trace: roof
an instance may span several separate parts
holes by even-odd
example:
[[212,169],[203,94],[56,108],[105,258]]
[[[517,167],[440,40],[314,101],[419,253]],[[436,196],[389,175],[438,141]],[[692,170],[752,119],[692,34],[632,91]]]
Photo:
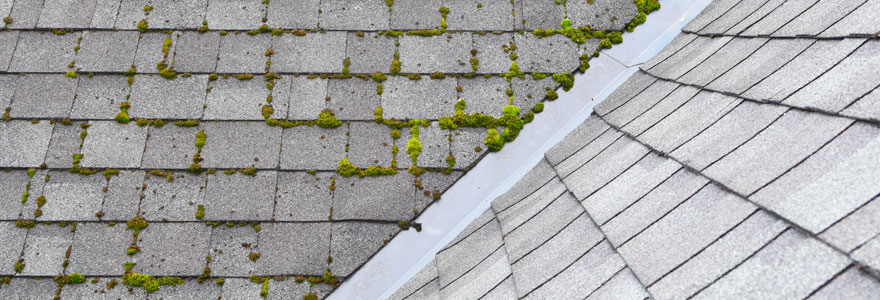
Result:
[[[560,84],[547,74],[573,72],[589,60],[605,33],[581,30],[597,37],[580,44],[558,33],[540,38],[532,29],[559,29],[566,16],[577,26],[592,24],[592,30],[623,31],[640,11],[630,0],[566,3],[498,0],[468,1],[260,1],[116,1],[0,0],[0,15],[5,23],[0,35],[0,169],[1,232],[6,241],[0,248],[0,298],[38,297],[43,298],[143,298],[160,283],[150,298],[190,295],[247,298],[281,298],[314,295],[322,299],[402,229],[415,225],[410,222],[491,149],[485,143],[489,125],[441,127],[438,120],[455,114],[458,99],[466,98],[466,114],[480,112],[498,121],[507,105],[517,106],[523,113],[506,119],[514,128]],[[75,273],[88,279],[82,284]]]
[[544,155],[544,159],[434,257],[433,261],[395,293],[392,299],[561,298],[612,299],[728,299],[876,299],[880,293],[880,207],[877,164],[880,113],[877,109],[879,28],[867,18],[880,8],[879,1],[714,1],[683,29],[680,35],[595,108],[592,115]]

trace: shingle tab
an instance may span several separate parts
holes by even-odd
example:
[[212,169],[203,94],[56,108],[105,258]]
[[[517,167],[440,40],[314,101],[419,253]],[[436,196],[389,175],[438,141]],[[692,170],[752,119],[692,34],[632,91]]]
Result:
[[443,35],[426,37],[409,35],[403,36],[400,39],[399,52],[401,65],[401,72],[410,73],[431,73],[435,72],[452,73],[466,73],[471,71],[470,58],[470,51],[472,48],[472,43],[471,34],[465,33],[450,33]]
[[818,2],[818,0],[793,0],[787,1],[759,21],[752,25],[740,34],[747,35],[769,35],[776,31],[780,28],[785,25]]
[[[521,222],[511,222],[511,220],[498,220],[504,223],[504,240],[505,248],[511,261],[516,261],[548,240],[555,234],[560,231],[570,222],[581,215],[584,211],[577,200],[568,193],[564,193],[556,198],[545,206],[539,206],[540,211],[534,212],[527,211],[523,212],[519,212],[525,216],[515,216],[525,220],[513,220]],[[535,203],[539,205],[544,203]],[[511,215],[510,219],[514,219]]]
[[[267,25],[274,28],[279,27],[286,29],[294,28],[309,29],[317,28],[319,21],[319,6],[320,0],[303,0],[301,1],[279,1],[269,2],[267,17],[268,18]],[[295,19],[288,16],[297,16]]]
[[826,37],[837,36],[845,36],[853,34],[857,34],[868,35],[876,33],[879,29],[874,22],[873,17],[880,9],[880,2],[874,1],[867,1],[862,5],[821,33],[820,36]]
[[257,262],[257,274],[309,274],[320,275],[327,271],[327,257],[329,252],[331,228],[330,223],[264,223],[260,232],[260,241],[261,257]]
[[[0,211],[0,217],[4,220],[9,220],[18,219],[22,206],[21,202],[24,191],[28,189],[27,184],[31,181],[25,171],[4,171],[0,173],[0,180],[5,183],[0,188],[0,204],[7,209]],[[5,250],[0,250],[0,254],[5,258],[9,255],[3,254]],[[0,223],[0,230],[3,230],[2,225],[6,223]],[[34,192],[34,195],[39,194]],[[38,180],[34,182],[40,182]]]
[[585,209],[589,212],[592,219],[597,223],[602,224],[609,220],[632,204],[640,199],[680,169],[681,165],[673,160],[659,156],[653,153],[649,153],[607,184],[582,201]]
[[[276,184],[277,171],[259,171],[253,176],[242,174],[235,174],[231,175],[221,174],[209,176],[205,194],[204,206],[206,220],[270,220],[273,212]],[[191,209],[192,213],[195,214],[195,209]],[[249,201],[241,201],[245,198]]]
[[43,1],[39,0],[16,0],[9,13],[9,17],[13,18],[14,22],[6,26],[12,29],[29,29],[35,27],[39,19],[42,9]]
[[0,231],[7,242],[0,244],[0,266],[5,270],[14,270],[14,265],[20,257],[28,230],[24,228],[19,228],[12,222],[0,222]]
[[323,0],[321,3],[321,11],[320,19],[322,28],[337,30],[380,30],[389,28],[389,20],[390,14],[387,4],[381,0],[365,0],[356,2],[352,2],[344,0]]
[[210,234],[210,243],[209,254],[211,257],[211,261],[208,265],[211,269],[211,276],[239,276],[246,277],[252,275],[255,269],[256,263],[249,258],[250,253],[258,253],[262,250],[258,242],[259,235],[251,226],[218,226],[213,228]]
[[75,99],[69,116],[74,119],[103,119],[105,120],[114,119],[120,110],[120,104],[130,92],[130,87],[125,76],[111,75],[97,75],[92,77],[86,76],[80,76],[77,83]]
[[705,175],[725,184],[732,189],[746,195],[750,194],[783,173],[816,150],[853,122],[850,120],[794,110],[789,110],[762,132],[723,158],[704,170]]
[[88,31],[82,34],[82,39],[79,43],[80,49],[76,54],[76,65],[81,71],[88,72],[125,72],[133,65],[138,42],[138,33],[131,31],[119,31],[115,32],[107,31]]
[[743,100],[721,94],[708,92],[700,92],[683,105],[640,135],[638,139],[660,151],[668,153],[680,146],[738,106]]
[[553,278],[553,279],[530,293],[525,299],[547,299],[551,298],[562,299],[570,299],[582,297],[584,295],[588,295],[597,290],[607,280],[611,279],[626,264],[607,241],[602,241],[596,246],[589,250],[586,254]]
[[564,161],[570,156],[574,154],[610,129],[610,127],[600,118],[591,116],[577,127],[562,140],[545,153],[545,156],[550,163],[557,165]]
[[19,31],[4,31],[0,33],[0,71],[6,71],[10,64],[16,47],[16,43],[20,33]]
[[496,30],[510,30],[514,21],[514,17],[511,13],[513,10],[513,3],[508,0],[485,0],[478,2],[482,5],[477,5],[473,1],[463,0],[448,0],[443,3],[450,11],[446,21],[448,25],[448,30],[483,30],[487,31]]
[[844,109],[852,102],[875,89],[880,81],[880,76],[876,71],[880,66],[880,58],[876,55],[880,50],[880,41],[869,40],[837,65],[783,101],[783,103],[803,107],[817,108],[828,111],[836,112]]
[[332,262],[330,262],[330,267],[337,276],[348,276],[356,270],[361,264],[365,262],[389,240],[400,229],[396,224],[362,223],[347,222],[345,223],[334,223],[331,227],[332,233],[330,257],[332,257]]
[[399,0],[394,2],[390,9],[390,28],[396,30],[428,29],[439,28],[441,21],[441,15],[438,10],[442,5],[442,0]]
[[293,120],[314,120],[326,106],[326,100],[328,83],[328,79],[309,79],[304,76],[285,76],[284,78],[290,81],[289,97],[288,106],[292,109],[289,109],[287,118]]
[[684,104],[702,90],[688,86],[680,86],[664,98],[659,100],[655,105],[640,115],[624,126],[621,130],[636,136],[640,135]]
[[267,168],[276,168],[279,163],[279,156],[281,144],[282,128],[266,126],[264,122],[211,122],[202,125],[206,136],[206,142],[201,154],[204,159],[202,166],[208,168],[246,168],[251,166],[262,169]]
[[[721,5],[728,3],[734,3],[734,5],[721,15],[718,15],[699,31],[700,34],[722,34],[741,22],[746,18],[752,14],[758,9],[765,5],[769,1],[763,0],[746,0],[742,1],[726,1]],[[713,8],[713,13],[719,9],[717,8]],[[689,26],[685,27],[694,28]]]
[[573,172],[563,180],[570,189],[571,192],[579,199],[584,199],[591,195],[613,180],[623,172],[645,156],[650,150],[638,142],[627,137],[623,137],[612,144],[593,159],[583,165]]
[[116,176],[112,176],[108,184],[108,190],[106,193],[101,211],[104,215],[101,220],[108,221],[127,221],[138,212],[138,204],[140,203],[145,173],[139,170],[123,170]]
[[141,248],[141,252],[135,255],[132,259],[137,263],[131,271],[156,276],[197,276],[201,274],[205,265],[205,256],[208,252],[211,232],[211,227],[198,223],[153,223],[139,233],[137,245]]
[[506,278],[510,277],[511,271],[509,263],[505,253],[503,249],[499,249],[489,256],[483,261],[456,281],[446,286],[442,286],[440,290],[442,299],[471,299],[489,293],[492,287],[496,286]]
[[44,157],[47,152],[52,134],[52,125],[47,122],[41,122],[38,124],[32,124],[26,121],[9,121],[0,123],[0,152],[4,153],[0,159],[0,166],[7,167],[36,167],[42,164]]
[[160,128],[149,128],[149,137],[146,142],[143,155],[141,166],[145,168],[154,169],[187,169],[193,162],[193,157],[196,153],[197,149],[195,144],[198,127],[164,126]]
[[53,276],[62,272],[63,268],[62,265],[65,258],[65,252],[72,243],[74,234],[69,226],[61,227],[62,226],[43,225],[29,229],[24,248],[22,258],[26,265],[20,274],[27,276]]
[[574,26],[580,26],[589,25],[593,30],[620,31],[624,30],[628,22],[634,18],[638,12],[635,2],[607,0],[601,0],[592,2],[580,1],[564,2],[568,18],[572,20]]
[[540,160],[531,170],[522,177],[519,182],[499,197],[492,201],[492,206],[495,210],[500,212],[508,207],[517,203],[537,190],[542,187],[555,177],[556,173],[550,164],[545,160]]
[[[348,158],[354,164],[362,168],[370,166],[391,166],[393,156],[392,149],[392,139],[390,135],[391,129],[384,125],[367,122],[351,122],[349,129],[350,135],[348,145],[349,145]],[[401,152],[397,155],[402,159],[409,158]]]
[[518,26],[521,20],[525,20],[521,25],[524,29],[529,31],[540,28],[547,29],[562,29],[560,24],[564,16],[564,11],[565,7],[560,3],[556,3],[552,0],[541,0],[539,1],[523,1],[521,10],[519,11],[516,23]]
[[[348,68],[351,73],[364,73],[387,72],[393,59],[393,53],[397,50],[395,45],[397,39],[386,36],[382,36],[377,33],[362,34],[348,32],[347,36],[345,55],[349,58],[351,64]],[[419,0],[418,7],[428,7],[420,2]],[[321,49],[321,51],[327,51],[327,49]],[[335,65],[333,67],[339,67]]]
[[265,2],[260,0],[216,0],[208,2],[206,15],[205,19],[212,29],[222,29],[245,30],[253,29],[259,27],[263,21],[263,17],[266,16],[267,7]]
[[[240,80],[233,78],[220,79],[209,83],[211,91],[206,97],[203,120],[264,120],[265,118],[262,114],[262,109],[263,105],[268,105],[267,98],[271,91],[266,88],[263,80],[251,79],[253,80]],[[273,114],[269,116],[277,119],[287,115],[286,106],[279,105],[277,110],[273,108]]]
[[[508,96],[505,93],[510,84],[503,78],[499,77],[484,78],[486,77],[477,77],[470,79],[460,79],[458,85],[462,87],[462,91],[459,96],[466,101],[467,105],[465,112],[470,113],[476,112],[501,118],[503,107],[509,104]],[[526,107],[522,107],[521,110],[526,110],[531,108]]]
[[455,78],[413,80],[400,76],[388,78],[384,85],[384,91],[381,100],[385,118],[408,119],[438,119],[444,116],[451,116],[454,112],[454,105],[457,101],[456,92],[456,82]]
[[[60,221],[87,220],[97,220],[96,213],[101,210],[102,203],[105,196],[102,190],[107,184],[106,179],[99,174],[83,175],[61,171],[50,171],[51,180],[46,185],[42,193],[46,200],[45,204],[40,209],[42,213],[41,220]],[[36,192],[32,197],[36,198]]]
[[830,227],[819,235],[819,237],[846,252],[849,252],[861,245],[880,232],[880,202],[876,198]]
[[858,100],[842,111],[840,113],[841,115],[850,116],[875,120],[880,120],[880,89],[875,89],[874,91]]
[[618,127],[623,127],[646,112],[652,110],[656,104],[664,99],[681,86],[677,82],[658,80],[641,93],[603,116],[605,121]]
[[[160,32],[148,32],[139,35],[137,50],[135,57],[135,66],[139,73],[158,73],[157,63],[163,61],[169,65],[173,65],[173,55],[176,51],[177,43],[178,38],[176,34]],[[171,45],[168,49],[168,56],[163,49],[167,39],[170,39]]]
[[732,68],[751,55],[769,40],[765,38],[734,38],[723,47],[719,49],[711,56],[679,78],[681,82],[702,86],[706,85]]
[[174,175],[173,181],[169,181],[166,177],[161,176],[149,175],[144,179],[143,198],[140,202],[139,214],[149,221],[194,221],[198,206],[203,205],[206,220],[213,220],[224,213],[215,208],[224,198],[217,198],[205,199],[206,181],[206,176],[188,175]]
[[861,246],[857,249],[852,252],[851,256],[852,258],[869,267],[869,270],[880,270],[880,238],[876,237]]
[[655,82],[655,78],[644,71],[639,71],[632,75],[605,99],[599,103],[594,108],[595,112],[600,115],[605,115],[641,93]]
[[147,132],[146,128],[135,126],[131,126],[111,121],[101,121],[99,122],[92,122],[88,130],[88,135],[83,143],[82,150],[83,156],[81,166],[91,168],[131,168],[140,166],[147,137]]
[[68,272],[77,272],[86,276],[95,275],[111,275],[120,276],[124,273],[123,263],[129,259],[124,251],[130,244],[132,239],[132,231],[127,230],[124,225],[109,226],[101,223],[84,223],[78,224],[70,254]]
[[[750,10],[742,9],[738,8],[738,10],[748,15],[741,15],[737,14],[733,20],[737,23],[728,29],[724,34],[739,34],[750,27],[757,22],[761,21],[769,14],[773,12],[786,2],[785,0],[773,0],[769,1],[751,1],[752,3],[756,2],[760,4],[760,7],[755,7],[748,4]],[[729,15],[734,16],[734,13]]]
[[345,178],[340,176],[336,176],[336,187],[334,197],[334,220],[344,220],[348,219],[363,220],[377,220],[396,221],[407,220],[413,217],[416,197],[412,182],[413,177],[409,173],[401,172],[395,175],[367,177],[362,178],[354,177]]
[[345,133],[345,127],[341,127],[336,129],[326,129],[314,126],[300,126],[283,130],[283,134],[280,165],[280,169],[291,170],[304,170],[308,169],[327,170],[335,170],[338,162],[345,157],[345,146],[348,141],[348,137]]
[[481,35],[477,34],[472,36],[473,42],[473,49],[477,49],[478,68],[477,72],[482,73],[504,73],[508,71],[512,62],[509,58],[509,52],[505,52],[502,46],[513,42],[513,34],[509,33],[505,33],[497,34],[493,33],[491,34]]
[[730,92],[739,94],[747,90],[755,84],[770,75],[814,43],[813,39],[771,39],[756,51],[748,56],[740,63],[707,85],[708,89]]
[[802,35],[815,36],[823,31],[861,5],[867,0],[827,0],[825,1],[820,1],[799,15],[777,31],[772,34],[775,36],[789,36]]
[[173,45],[174,49],[174,55],[173,66],[176,71],[181,72],[192,72],[209,73],[214,71],[216,67],[221,37],[219,34],[211,33],[200,33],[192,31],[183,31],[177,39],[176,45]]
[[570,53],[576,53],[578,46],[567,37],[560,35],[555,35],[548,37],[540,38],[534,35],[528,34],[524,35],[515,35],[514,39],[516,43],[518,59],[517,60],[518,66],[522,72],[570,72],[575,70],[579,65],[579,61],[577,56]]
[[278,185],[275,200],[274,219],[278,221],[323,221],[329,219],[333,202],[332,192],[329,188],[331,181],[331,177],[335,174],[328,172],[321,172],[314,175],[303,172],[278,172]]
[[[288,34],[276,38],[272,46],[275,53],[272,57],[272,71],[288,73],[307,73],[311,72],[322,73],[337,73],[342,71],[346,50],[346,32],[327,32],[325,33],[310,33],[304,36]],[[266,49],[262,49],[259,54],[262,56]],[[265,63],[265,59],[261,62]]]
[[158,76],[152,76],[136,75],[133,83],[130,102],[129,114],[132,119],[140,118],[177,119],[199,119],[202,115],[208,80],[207,75],[194,75],[190,77],[181,77],[174,80],[168,80]]
[[[270,58],[265,55],[266,50],[272,47],[272,38],[268,35],[228,34],[220,38],[219,54],[217,61],[217,72],[222,73],[263,73],[266,69],[266,61]],[[284,56],[289,54],[275,52],[280,56]]]
[[341,120],[374,120],[375,109],[381,105],[381,96],[377,92],[377,83],[371,80],[365,80],[354,78],[349,79],[331,79],[328,83],[328,91],[327,96],[330,100],[326,103],[334,112],[336,117]]
[[80,136],[82,129],[78,126],[72,126],[64,125],[60,123],[56,123],[53,129],[51,138],[45,158],[45,163],[47,167],[56,168],[68,168],[72,166],[72,154],[76,153],[80,153],[80,146],[82,142]]
[[721,0],[719,1],[714,1],[707,6],[702,12],[686,25],[683,29],[685,31],[690,31],[695,32],[700,30],[722,16],[740,2],[740,0]]
[[812,295],[809,299],[823,300],[840,299],[847,299],[870,298],[880,294],[880,284],[877,279],[868,274],[858,270],[857,268],[850,268],[842,274],[833,279],[832,281],[823,287],[816,293]]
[[683,75],[695,67],[733,39],[732,37],[723,37],[717,38],[699,37],[676,53],[657,65],[651,68],[648,72],[654,75],[667,78],[677,78]]
[[28,75],[24,75],[18,78],[16,91],[14,96],[10,116],[17,118],[63,118],[67,117],[70,111],[74,97],[77,80],[65,77],[60,74],[32,74]]

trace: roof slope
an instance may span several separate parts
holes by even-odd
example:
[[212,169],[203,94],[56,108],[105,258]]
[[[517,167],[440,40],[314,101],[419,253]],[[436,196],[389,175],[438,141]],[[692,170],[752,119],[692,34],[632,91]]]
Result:
[[[0,2],[0,115],[0,208],[0,232],[6,242],[0,248],[0,298],[93,298],[97,292],[109,297],[142,298],[148,294],[139,286],[169,282],[149,297],[197,295],[203,298],[258,298],[265,287],[269,298],[302,297],[309,292],[322,299],[420,213],[488,151],[484,141],[490,127],[502,117],[506,105],[521,107],[521,114],[504,119],[518,126],[559,85],[548,73],[572,72],[586,62],[605,37],[599,34],[579,44],[558,33],[543,37],[524,30],[559,28],[567,13],[576,26],[592,24],[594,30],[623,30],[640,12],[632,0],[581,2],[485,0],[474,1],[404,0],[324,1],[250,0],[114,1],[12,0]],[[463,113],[478,113],[491,124],[441,128],[439,119],[455,115],[459,98],[467,99]],[[88,283],[57,285],[50,277],[69,284],[74,273],[88,277]],[[145,280],[122,282],[136,288],[109,287],[127,275]],[[302,281],[309,276],[315,286]]]
[[555,298],[620,299],[744,298],[751,299],[880,299],[880,199],[878,164],[880,153],[880,112],[876,108],[880,73],[876,73],[880,43],[875,37],[880,28],[865,17],[878,13],[879,1],[720,1],[714,1],[665,49],[594,109],[595,113],[557,145],[513,189],[492,202],[492,206],[435,257],[434,261],[396,293],[393,299]]

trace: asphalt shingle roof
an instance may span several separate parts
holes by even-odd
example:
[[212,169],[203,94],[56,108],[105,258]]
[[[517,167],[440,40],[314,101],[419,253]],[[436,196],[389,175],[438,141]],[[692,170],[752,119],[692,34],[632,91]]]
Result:
[[[477,299],[497,295],[501,298],[656,299],[880,299],[880,236],[877,174],[878,116],[875,105],[880,76],[876,71],[879,26],[864,17],[877,14],[877,1],[779,1],[719,0],[714,1],[665,48],[594,109],[595,113],[547,153],[544,159],[455,239],[425,269],[397,291],[392,299]],[[494,239],[491,254],[472,244]],[[458,279],[474,284],[464,287],[444,283]],[[443,258],[453,254],[459,259],[452,265]]]

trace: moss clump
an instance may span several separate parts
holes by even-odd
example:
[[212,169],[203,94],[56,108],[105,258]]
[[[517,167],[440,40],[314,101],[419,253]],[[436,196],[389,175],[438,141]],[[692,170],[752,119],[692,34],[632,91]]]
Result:
[[417,165],[417,161],[420,154],[423,149],[419,139],[419,128],[417,123],[411,127],[410,133],[411,131],[411,137],[407,143],[406,152],[410,157],[412,161],[412,165],[415,166]]
[[621,44],[623,41],[622,33],[620,32],[613,32],[608,34],[608,38],[612,44]]
[[266,119],[268,120],[274,112],[274,110],[273,106],[269,105],[263,105],[261,111],[262,116]]
[[266,277],[263,282],[263,283],[260,294],[262,297],[266,297],[268,294],[268,290],[269,282],[270,278]]
[[197,210],[195,214],[195,218],[199,220],[203,219],[205,215],[205,210],[203,205],[198,205]]
[[[446,33],[446,29],[419,29],[417,30],[410,30],[406,32],[406,35],[417,36],[428,37],[442,35]],[[441,19],[442,23],[443,19]]]
[[547,94],[546,92],[545,98],[550,101],[552,101],[558,99],[558,94],[555,90],[550,87],[545,87]]
[[235,78],[239,80],[245,81],[246,80],[250,80],[254,78],[254,75],[252,74],[237,74],[239,75],[235,75]]
[[370,76],[375,82],[380,83],[384,82],[388,77],[384,74],[380,72],[377,72],[370,75]]
[[107,169],[102,173],[108,181],[109,180],[110,180],[112,176],[117,175],[119,175],[119,170],[115,169]]
[[531,112],[536,113],[534,114],[541,113],[544,109],[544,104],[543,102],[539,102],[535,104],[535,105],[531,110]]
[[314,124],[322,128],[336,128],[344,124],[335,117],[335,113],[330,109],[325,109],[320,112],[319,117],[317,121],[316,120]]
[[17,219],[19,220],[16,220],[15,224],[17,227],[26,228],[32,228],[37,224],[33,221],[29,220]]
[[561,84],[564,90],[566,91],[570,90],[573,86],[574,78],[572,74],[570,73],[558,73],[553,75],[553,80]]
[[350,177],[359,174],[361,170],[356,166],[349,161],[347,157],[339,161],[336,172],[344,177]]
[[251,167],[237,171],[245,175],[251,176],[255,176],[256,174],[256,168],[255,167]]
[[73,274],[65,275],[61,275],[57,276],[54,278],[56,282],[60,285],[71,284],[80,284],[85,282],[85,280],[84,276],[79,273],[71,273]]
[[9,17],[4,17],[3,20],[4,23],[7,24],[12,24],[13,22],[13,18]]
[[142,287],[149,293],[155,292],[163,285],[179,285],[184,283],[184,279],[177,277],[165,277],[155,278],[151,275],[129,272],[124,273],[122,283],[134,287]]
[[430,78],[435,80],[438,79],[444,79],[446,78],[446,74],[442,72],[435,72],[431,74],[430,73]]
[[402,63],[399,59],[399,52],[395,52],[394,54],[394,58],[391,65],[390,70],[389,70],[391,74],[398,74],[401,70]]
[[219,278],[214,282],[218,285],[222,285],[221,286],[225,284],[225,278],[223,277]]
[[250,252],[248,256],[248,258],[252,261],[257,261],[261,256],[261,254],[257,252]]
[[486,137],[484,143],[490,151],[498,151],[502,149],[504,144],[504,141],[498,133],[496,129],[489,129]]
[[142,20],[138,22],[137,27],[139,31],[143,33],[148,31],[148,23],[146,19],[142,19]]
[[515,115],[519,115],[520,111],[520,109],[516,106],[512,105],[508,105],[503,107],[503,114]]
[[161,76],[166,79],[176,79],[177,77],[177,72],[172,68],[165,68],[159,71],[160,76]]
[[119,123],[126,124],[130,122],[130,119],[128,113],[128,109],[130,108],[130,104],[127,102],[122,102],[120,105],[120,109],[121,111],[116,115],[115,120]]
[[73,70],[70,70],[64,74],[65,77],[72,78],[78,78],[78,74]]
[[612,43],[609,38],[608,40],[607,38],[603,40],[599,43],[600,48],[607,49],[613,48],[612,47]]
[[141,230],[145,229],[148,225],[148,223],[146,219],[141,216],[136,216],[127,221],[127,227],[128,229],[137,230]]
[[412,73],[407,76],[409,80],[421,80],[422,78],[420,74],[414,73]]
[[15,273],[22,273],[26,265],[23,259],[19,259],[14,265],[14,269]]
[[184,127],[194,127],[199,125],[199,120],[182,120],[178,121],[174,121],[173,124],[177,126]]
[[[309,292],[303,296],[303,300],[318,300],[318,296],[314,293],[313,292]],[[393,1],[391,0],[385,0],[388,1]]]

